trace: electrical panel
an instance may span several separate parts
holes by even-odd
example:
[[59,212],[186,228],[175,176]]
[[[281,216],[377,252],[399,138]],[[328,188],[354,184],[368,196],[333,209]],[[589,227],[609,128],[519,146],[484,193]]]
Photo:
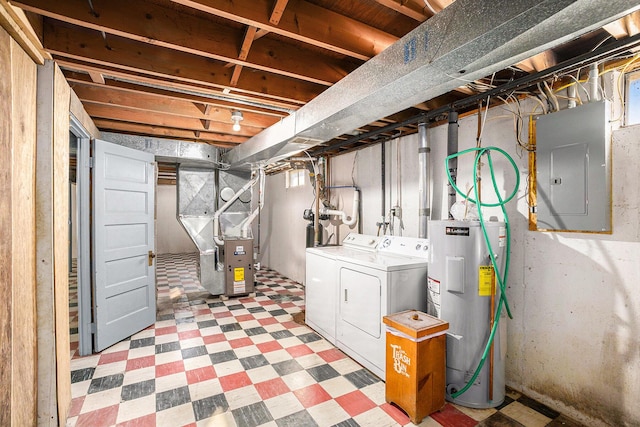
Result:
[[537,228],[541,230],[555,230],[601,232],[611,232],[611,208],[610,153],[611,132],[610,127],[610,103],[606,101],[598,101],[538,117],[536,125],[537,167],[536,187],[537,197]]

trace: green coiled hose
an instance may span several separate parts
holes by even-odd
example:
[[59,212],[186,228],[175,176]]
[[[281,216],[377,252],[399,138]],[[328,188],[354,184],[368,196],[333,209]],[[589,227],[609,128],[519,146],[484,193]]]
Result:
[[[520,183],[520,176],[518,167],[512,157],[502,149],[495,147],[475,147],[447,156],[445,160],[445,168],[449,182],[455,190],[459,194],[465,199],[474,203],[478,206],[478,216],[494,270],[500,287],[500,298],[496,309],[495,320],[480,361],[472,377],[462,389],[452,394],[452,398],[457,398],[468,390],[474,383],[480,373],[488,355],[498,327],[501,312],[504,305],[509,318],[513,318],[506,295],[506,285],[510,259],[510,225],[505,205],[515,197],[518,191]],[[480,158],[486,155],[493,187],[498,203],[486,203],[479,201],[479,180],[474,179],[474,200],[456,186],[448,166],[449,160],[471,152],[476,152],[473,171],[475,178],[477,175]],[[504,218],[506,233],[506,254],[504,272],[500,275],[500,270],[495,258],[495,254],[491,245],[482,214],[482,207],[497,207],[501,208]],[[496,182],[491,151],[497,151],[509,160],[515,171],[516,183],[513,192],[504,200],[501,196]]]

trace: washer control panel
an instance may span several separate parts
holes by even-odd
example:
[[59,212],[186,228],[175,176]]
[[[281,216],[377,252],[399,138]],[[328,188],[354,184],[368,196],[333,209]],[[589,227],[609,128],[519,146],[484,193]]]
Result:
[[384,236],[379,243],[377,250],[381,253],[393,254],[427,259],[429,256],[429,252],[430,244],[428,239],[423,239],[400,236]]
[[360,249],[365,250],[369,250],[374,251],[378,245],[382,237],[369,235],[354,233],[349,233],[342,243],[346,247],[351,247]]

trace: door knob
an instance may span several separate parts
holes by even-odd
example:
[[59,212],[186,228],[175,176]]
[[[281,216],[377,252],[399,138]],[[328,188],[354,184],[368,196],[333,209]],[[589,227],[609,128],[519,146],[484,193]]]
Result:
[[153,260],[156,256],[156,255],[153,251],[149,250],[148,253],[148,265],[151,266],[153,265]]

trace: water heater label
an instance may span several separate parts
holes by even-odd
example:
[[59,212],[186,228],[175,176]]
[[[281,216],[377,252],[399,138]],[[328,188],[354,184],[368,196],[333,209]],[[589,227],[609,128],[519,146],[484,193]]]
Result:
[[500,227],[499,232],[499,247],[503,247],[506,246],[506,228],[504,227]]
[[463,236],[469,236],[470,234],[469,227],[446,227],[445,231],[446,235]]
[[428,277],[428,287],[429,291],[435,293],[440,294],[440,281],[434,279],[430,277]]
[[492,290],[495,290],[495,275],[494,270],[492,266],[479,266],[479,272],[478,276],[479,280],[478,289],[478,296],[492,296]]
[[438,318],[440,316],[441,308],[440,283],[441,282],[430,277],[428,277],[428,296],[429,314],[434,315]]

